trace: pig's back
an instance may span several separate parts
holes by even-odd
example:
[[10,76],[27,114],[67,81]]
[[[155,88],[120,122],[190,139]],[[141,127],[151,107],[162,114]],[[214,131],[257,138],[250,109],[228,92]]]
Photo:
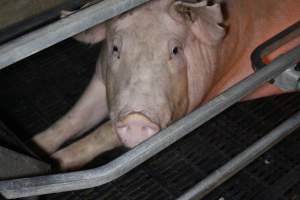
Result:
[[[209,95],[207,99],[209,99],[231,86],[235,83],[244,78],[253,72],[251,65],[250,56],[253,50],[259,45],[268,39],[300,20],[300,0],[286,0],[282,1],[272,0],[227,0],[225,8],[226,12],[226,23],[228,27],[228,31],[221,48],[219,56],[219,66],[221,70],[218,73],[216,83]],[[253,98],[281,93],[281,90],[272,85],[268,84],[249,97]],[[284,48],[280,48],[269,57],[270,61],[274,57],[292,47],[300,43],[300,38],[295,39],[289,45],[285,45]]]

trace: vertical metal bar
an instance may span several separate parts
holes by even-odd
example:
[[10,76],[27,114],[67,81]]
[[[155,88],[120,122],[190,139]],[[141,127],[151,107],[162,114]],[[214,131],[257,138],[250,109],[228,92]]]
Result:
[[65,18],[20,37],[5,44],[0,47],[0,70],[7,66],[25,58],[65,39],[83,31],[89,28],[105,21],[128,10],[151,0],[104,0],[94,5],[77,12],[70,16]]
[[267,135],[255,143],[243,152],[239,154],[226,164],[215,171],[210,175],[195,186],[186,192],[185,194],[178,198],[178,200],[200,200],[216,188],[236,174],[245,167],[264,153],[285,138],[296,129],[300,127],[300,111],[292,117],[273,130]]

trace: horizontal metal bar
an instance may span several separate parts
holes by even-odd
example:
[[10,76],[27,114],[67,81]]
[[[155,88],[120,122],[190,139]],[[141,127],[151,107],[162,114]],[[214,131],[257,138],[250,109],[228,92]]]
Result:
[[85,30],[89,28],[107,20],[128,10],[151,0],[105,0],[89,7],[83,9],[69,16],[58,21],[36,30],[9,42],[4,44],[0,48],[0,70],[7,66],[12,64],[27,57],[61,41]]
[[299,112],[273,130],[267,135],[239,154],[223,166],[218,169],[206,178],[197,184],[183,195],[176,200],[199,200],[203,198],[212,191],[226,181],[236,174],[241,170],[268,150],[288,136],[295,130],[300,127],[300,112]]
[[111,181],[121,176],[178,140],[223,111],[267,81],[277,76],[292,65],[300,60],[300,44],[297,47],[284,54],[277,58],[269,65],[248,77],[224,92],[206,104],[179,120],[141,144],[116,159],[105,165],[94,169],[53,175],[19,179],[4,181],[0,181],[0,193],[7,198],[16,198],[68,191],[89,188],[99,186]]

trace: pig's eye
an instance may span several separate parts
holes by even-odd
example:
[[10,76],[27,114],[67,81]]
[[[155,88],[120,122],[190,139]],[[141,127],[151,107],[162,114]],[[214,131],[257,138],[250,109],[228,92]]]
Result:
[[114,38],[111,49],[112,53],[112,56],[115,58],[120,59],[121,49],[122,45],[122,41],[120,36],[118,36]]
[[170,57],[171,59],[175,57],[176,56],[177,56],[181,53],[182,49],[181,46],[176,46],[172,48],[171,47]]
[[171,59],[175,58],[176,57],[181,53],[182,49],[183,49],[181,44],[179,40],[173,39],[171,41],[170,39],[168,46],[169,46],[170,58]]
[[173,55],[177,55],[179,50],[179,47],[175,46],[177,47],[175,47],[172,49],[172,53]]
[[185,69],[186,63],[184,53],[184,49],[182,44],[179,40],[175,38],[168,41],[168,55],[169,53],[168,59],[168,63],[173,72],[176,72],[177,74],[178,70],[180,70]]
[[117,46],[113,46],[113,52],[118,52],[119,50]]
[[119,47],[115,45],[113,45],[112,50],[113,57],[118,58],[116,59],[120,59],[120,54]]

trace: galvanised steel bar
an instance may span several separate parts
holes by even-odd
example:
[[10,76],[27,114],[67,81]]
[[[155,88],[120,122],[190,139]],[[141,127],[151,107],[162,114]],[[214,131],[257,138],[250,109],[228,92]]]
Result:
[[126,11],[149,1],[151,0],[104,0],[96,4],[83,9],[73,14],[68,17],[64,18],[46,26],[24,35],[16,39],[4,44],[0,48],[0,70],[7,66],[12,64],[59,42],[85,30],[95,25],[105,21]]
[[105,165],[94,169],[89,170],[65,173],[52,175],[3,181],[0,181],[0,193],[7,198],[16,198],[68,191],[89,188],[99,186],[118,178],[164,149],[223,111],[235,103],[267,81],[277,76],[300,60],[300,44],[298,46],[277,58],[267,66],[238,83],[196,110],[179,120],[141,144],[116,159]]
[[288,136],[295,130],[300,127],[300,111],[293,116],[274,129],[267,135],[252,145],[244,151],[235,157],[223,166],[218,169],[206,178],[197,184],[183,195],[176,200],[199,200],[203,198],[212,191],[226,181],[236,174],[268,150]]

